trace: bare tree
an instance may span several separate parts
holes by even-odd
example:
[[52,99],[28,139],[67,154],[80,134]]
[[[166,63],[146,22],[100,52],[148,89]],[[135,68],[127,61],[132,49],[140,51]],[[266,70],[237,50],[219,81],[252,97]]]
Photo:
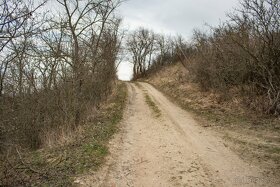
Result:
[[135,31],[128,37],[127,44],[127,48],[130,53],[131,53],[133,64],[133,68],[134,78],[135,78],[140,75],[145,75],[147,68],[151,66],[152,56],[155,49],[155,38],[154,33],[148,30],[143,28],[140,28]]
[[[31,148],[38,148],[44,144],[47,134],[58,134],[62,131],[72,131],[86,119],[86,112],[89,108],[98,106],[111,92],[113,84],[116,78],[116,62],[119,55],[122,35],[120,31],[121,20],[113,14],[122,1],[116,0],[111,1],[105,0],[59,0],[50,2],[55,6],[60,6],[59,12],[50,12],[44,15],[36,11],[45,4],[34,3],[27,1],[4,1],[1,5],[5,14],[1,15],[1,38],[2,44],[0,71],[1,86],[0,109],[0,125],[1,135],[8,138],[3,142],[8,141]],[[9,138],[12,136],[17,138]]]
[[[93,0],[83,0],[85,1],[75,0],[70,1],[62,0],[57,0],[58,3],[62,5],[66,14],[66,17],[62,17],[63,22],[66,24],[65,31],[71,35],[72,43],[73,47],[72,51],[70,55],[71,59],[71,66],[73,70],[74,78],[75,82],[76,102],[76,113],[75,122],[76,126],[80,121],[81,117],[80,105],[82,104],[82,90],[84,82],[84,77],[85,68],[87,57],[86,51],[83,51],[85,45],[90,45],[90,53],[92,59],[97,59],[98,54],[98,50],[102,36],[107,24],[108,24],[112,21],[110,17],[113,11],[118,7],[121,2],[120,0],[113,1],[101,0],[97,1]],[[94,69],[96,61],[92,60]]]
[[33,0],[23,1],[10,0],[12,1],[3,0],[0,5],[0,12],[2,12],[0,15],[0,73],[0,97],[3,93],[3,87],[5,77],[9,63],[14,59],[14,56],[12,57],[9,55],[6,56],[5,54],[9,53],[8,45],[21,37],[25,36],[30,36],[39,30],[33,25],[30,29],[26,29],[27,24],[28,26],[28,21],[32,19],[35,12],[46,3],[46,0],[38,3],[34,6]]
[[230,14],[231,22],[227,25],[229,30],[235,31],[241,33],[238,35],[231,35],[231,40],[249,56],[248,67],[253,70],[256,78],[250,80],[262,90],[263,89],[266,93],[269,100],[269,108],[266,110],[271,113],[280,113],[280,43],[280,39],[279,35],[280,31],[280,2],[276,0],[243,0],[241,3],[242,7],[237,14]]

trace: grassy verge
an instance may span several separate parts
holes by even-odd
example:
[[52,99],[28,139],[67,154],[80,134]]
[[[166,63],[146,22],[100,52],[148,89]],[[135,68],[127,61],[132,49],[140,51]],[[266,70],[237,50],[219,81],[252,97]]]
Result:
[[161,112],[157,105],[154,103],[150,96],[146,93],[145,94],[145,100],[146,102],[153,112],[155,116],[155,117],[159,117],[161,116]]
[[150,108],[153,112],[153,115],[154,113],[155,117],[159,117],[161,116],[161,112],[157,105],[155,103],[152,99],[147,93],[147,89],[146,91],[142,86],[142,85],[137,82],[135,84],[141,89],[143,90],[145,97],[145,101]]
[[[228,146],[234,151],[239,154],[240,157],[249,162],[260,166],[265,169],[265,174],[278,179],[280,170],[280,148],[279,146],[280,138],[278,133],[277,137],[277,132],[279,133],[278,124],[279,126],[279,120],[267,117],[267,118],[255,115],[256,114],[244,114],[234,111],[227,111],[220,109],[208,107],[204,108],[197,105],[195,100],[188,100],[187,102],[181,98],[181,95],[175,95],[174,93],[170,93],[170,89],[162,88],[157,87],[172,100],[184,109],[192,113],[197,121],[204,127],[207,127],[213,129],[218,132],[221,137],[226,141]],[[175,85],[171,87],[174,89]]]
[[104,158],[108,153],[108,141],[118,129],[118,125],[123,115],[123,111],[125,106],[127,93],[126,87],[124,83],[118,83],[114,93],[112,95],[101,108],[95,118],[87,122],[78,136],[67,145],[61,146],[29,152],[15,148],[16,156],[5,158],[6,162],[1,167],[2,174],[0,176],[1,178],[0,185],[23,186],[73,186],[73,178],[78,175],[83,174],[91,170],[97,170],[100,165],[104,162]]

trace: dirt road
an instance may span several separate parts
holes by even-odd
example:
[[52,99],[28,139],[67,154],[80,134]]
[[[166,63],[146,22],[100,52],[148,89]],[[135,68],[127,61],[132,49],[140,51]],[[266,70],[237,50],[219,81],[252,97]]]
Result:
[[[222,140],[209,130],[198,125],[189,113],[183,110],[168,100],[165,96],[150,85],[146,83],[127,83],[129,94],[128,103],[121,130],[110,143],[110,150],[111,154],[108,159],[107,163],[99,172],[88,176],[81,177],[75,181],[83,186],[103,186],[122,187],[126,186],[145,187],[191,186],[268,186],[268,183],[261,177],[261,170],[244,162],[234,153],[226,147]],[[149,95],[160,110],[161,115],[156,117],[151,108],[145,101],[145,94]]]

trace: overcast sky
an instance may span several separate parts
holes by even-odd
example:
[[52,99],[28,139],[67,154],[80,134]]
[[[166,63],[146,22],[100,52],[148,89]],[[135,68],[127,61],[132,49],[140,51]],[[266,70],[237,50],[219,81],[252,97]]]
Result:
[[[164,33],[168,35],[175,35],[179,34],[183,36],[187,39],[191,38],[193,29],[198,28],[203,29],[205,23],[209,24],[213,26],[218,25],[222,21],[226,19],[226,13],[231,11],[238,6],[239,0],[128,0],[119,7],[119,13],[123,19],[123,27],[132,30],[140,26],[151,29],[159,33]],[[120,65],[118,74],[120,79],[125,80],[130,79],[132,73],[131,70],[131,64],[125,62]]]

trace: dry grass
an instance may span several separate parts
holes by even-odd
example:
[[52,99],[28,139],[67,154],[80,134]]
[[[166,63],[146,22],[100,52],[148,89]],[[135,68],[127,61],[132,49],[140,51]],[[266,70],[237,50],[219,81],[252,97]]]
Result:
[[266,169],[268,174],[275,178],[280,178],[280,136],[280,120],[274,117],[262,115],[254,111],[248,110],[247,106],[243,106],[242,97],[238,92],[237,88],[233,89],[226,93],[210,91],[205,92],[200,90],[196,84],[191,82],[187,71],[179,64],[175,64],[165,67],[145,80],[152,84],[166,94],[172,100],[185,109],[194,114],[195,118],[200,122],[202,126],[210,128],[216,131],[218,135],[225,139],[228,143],[228,146],[239,154],[242,158],[251,163],[257,164]]
[[144,91],[145,97],[145,101],[150,108],[153,112],[154,116],[157,118],[161,116],[161,112],[160,110],[156,104],[150,96],[148,95],[147,90],[145,90],[142,86],[142,85],[137,82],[135,84],[141,89]]
[[100,108],[96,115],[89,118],[84,126],[76,131],[71,133],[67,132],[61,132],[61,137],[57,139],[58,143],[50,139],[53,137],[49,133],[45,143],[49,147],[35,151],[28,151],[14,147],[10,147],[9,155],[6,157],[2,154],[0,167],[1,171],[0,176],[0,185],[21,186],[72,186],[74,176],[87,172],[90,170],[95,170],[103,163],[104,159],[108,152],[107,144],[112,135],[118,130],[118,125],[123,115],[123,111],[125,106],[127,93],[125,84],[119,82],[112,95]]
[[153,112],[155,116],[155,117],[159,117],[161,116],[161,112],[157,105],[156,105],[150,96],[146,93],[145,94],[145,100],[146,102]]

